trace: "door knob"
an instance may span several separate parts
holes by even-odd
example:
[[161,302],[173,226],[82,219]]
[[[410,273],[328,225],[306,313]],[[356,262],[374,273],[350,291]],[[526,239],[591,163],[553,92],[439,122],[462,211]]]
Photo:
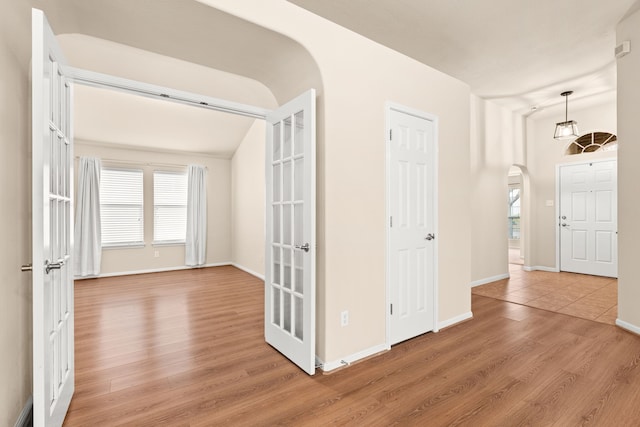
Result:
[[310,248],[309,243],[306,243],[302,245],[294,245],[294,248],[299,250],[303,250],[305,252],[309,252]]
[[570,226],[566,223],[562,223],[561,226],[566,228],[566,227]]
[[65,263],[64,259],[61,259],[54,263],[50,263],[48,260],[46,263],[45,271],[48,275],[49,274],[51,270],[57,269],[61,269],[62,267]]
[[429,233],[425,238],[426,240],[430,241],[434,239],[435,239],[435,235],[433,233]]

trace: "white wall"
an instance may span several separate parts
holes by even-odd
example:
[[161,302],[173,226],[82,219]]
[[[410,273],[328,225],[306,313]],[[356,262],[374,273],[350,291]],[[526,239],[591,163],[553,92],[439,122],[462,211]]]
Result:
[[627,17],[617,26],[617,43],[627,40],[631,42],[632,52],[619,60],[617,65],[618,99],[617,107],[619,146],[618,173],[618,197],[619,241],[618,320],[624,322],[624,327],[631,327],[636,333],[640,333],[640,271],[638,267],[638,242],[640,242],[640,199],[638,195],[638,183],[640,179],[640,170],[638,163],[640,156],[640,87],[637,82],[640,71],[640,12],[638,8],[640,1],[635,6],[636,12]]
[[508,276],[507,202],[508,172],[512,164],[524,164],[524,147],[521,117],[490,101],[486,101],[476,96],[471,96],[470,182],[471,198],[470,212],[471,216],[471,283],[477,285]]
[[0,211],[0,222],[4,224],[0,251],[0,318],[0,426],[13,426],[31,393],[32,364],[31,359],[31,273],[20,273],[20,265],[31,262],[31,224],[30,111],[29,69],[31,52],[30,43],[31,14],[29,2],[16,2],[9,0],[0,0],[0,99],[0,144],[2,151],[0,158],[0,197],[2,204]]
[[[144,227],[145,246],[141,248],[116,248],[103,250],[102,254],[101,275],[178,268],[185,267],[184,245],[171,245],[153,246],[153,170],[178,170],[187,168],[163,166],[158,165],[177,165],[200,164],[207,167],[207,185],[208,231],[206,264],[230,263],[232,259],[231,248],[231,160],[214,158],[205,155],[174,152],[159,152],[122,148],[83,141],[75,141],[75,157],[84,156],[98,157],[103,159],[127,161],[127,165],[103,160],[103,166],[138,167],[144,171],[144,202],[145,206]],[[157,250],[159,257],[153,256]]]
[[[385,102],[390,101],[437,115],[439,119],[439,284],[439,317],[441,321],[456,319],[470,312],[470,253],[464,249],[470,246],[469,194],[469,86],[403,55],[375,43],[283,0],[233,2],[221,0],[209,0],[203,2],[292,38],[308,50],[318,65],[324,89],[317,108],[322,119],[318,128],[318,274],[317,353],[322,360],[329,362],[381,347],[386,341],[385,226]],[[340,327],[340,314],[344,309],[350,311],[350,325]],[[286,78],[295,82],[299,77],[292,73]]]
[[[556,122],[564,120],[564,104],[547,111],[542,116],[532,115],[527,121],[528,134],[527,151],[527,167],[529,171],[533,190],[531,201],[532,220],[531,225],[531,251],[530,266],[554,269],[556,265],[556,209],[555,205],[556,191],[556,165],[563,163],[585,161],[592,159],[616,156],[616,152],[592,153],[570,156],[564,154],[571,141],[558,141],[552,138]],[[569,118],[578,121],[580,134],[599,131],[617,134],[616,107],[615,94],[609,93],[597,98],[595,104],[582,108],[579,102],[569,103]],[[547,201],[551,201],[555,204],[547,207]]]
[[264,247],[265,233],[265,171],[264,167],[265,157],[265,122],[261,120],[256,120],[233,156],[231,163],[232,176],[231,180],[232,214],[232,260],[234,264],[256,275],[264,277],[265,269],[265,251]]

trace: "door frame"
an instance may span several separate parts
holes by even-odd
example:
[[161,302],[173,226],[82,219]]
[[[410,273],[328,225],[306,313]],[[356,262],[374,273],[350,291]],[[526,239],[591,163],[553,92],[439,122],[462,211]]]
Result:
[[66,66],[65,73],[74,84],[80,84],[93,87],[104,88],[160,100],[179,103],[199,108],[208,109],[265,120],[267,116],[272,110],[199,94],[169,88],[92,71]]
[[[556,164],[555,207],[555,219],[556,223],[555,228],[555,233],[556,243],[555,241],[556,259],[555,272],[561,272],[561,256],[560,252],[561,248],[560,241],[560,215],[561,187],[561,183],[560,179],[562,167],[583,165],[593,163],[598,163],[614,161],[616,162],[616,169],[618,159],[617,155],[611,157],[592,159],[594,160],[587,160],[581,159],[576,161],[560,163]],[[617,225],[617,218],[616,223]]]
[[435,159],[433,171],[434,205],[434,233],[436,237],[434,241],[434,263],[433,310],[434,321],[433,333],[439,332],[439,305],[438,301],[439,275],[439,250],[438,199],[438,187],[439,142],[438,137],[439,133],[438,116],[394,102],[387,101],[384,108],[385,112],[385,133],[384,137],[385,151],[385,215],[384,219],[385,237],[385,304],[384,308],[385,316],[385,344],[387,349],[391,349],[391,338],[390,334],[391,326],[390,302],[391,290],[390,266],[391,262],[390,246],[391,234],[389,223],[391,208],[391,200],[390,196],[391,188],[390,164],[391,126],[391,115],[393,111],[410,115],[433,122],[434,152]]
[[[161,100],[179,103],[195,107],[213,110],[265,120],[273,110],[190,92],[183,91],[115,76],[78,68],[67,65],[62,67],[65,75],[72,85],[79,84],[118,91]],[[71,110],[71,120],[75,114]],[[264,208],[266,213],[267,206],[265,204]],[[71,231],[73,237],[73,229]]]

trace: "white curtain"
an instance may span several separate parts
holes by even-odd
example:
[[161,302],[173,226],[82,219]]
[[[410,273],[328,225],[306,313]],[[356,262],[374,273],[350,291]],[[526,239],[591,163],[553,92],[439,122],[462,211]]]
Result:
[[100,159],[94,158],[81,157],[79,161],[78,174],[78,190],[76,200],[75,235],[75,247],[74,251],[75,259],[75,265],[74,272],[76,276],[94,276],[99,274],[101,261],[101,229],[99,188],[101,165]]
[[189,165],[188,170],[187,226],[186,235],[185,262],[187,266],[201,266],[205,264],[206,257],[207,223],[206,168],[198,165]]

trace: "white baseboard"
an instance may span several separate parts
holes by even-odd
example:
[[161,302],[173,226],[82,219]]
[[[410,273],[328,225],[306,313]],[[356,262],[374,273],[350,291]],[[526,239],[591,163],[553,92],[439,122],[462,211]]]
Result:
[[441,329],[452,326],[453,325],[472,318],[473,316],[472,311],[465,313],[450,319],[443,321],[439,322],[439,329]]
[[32,396],[29,396],[27,401],[13,427],[27,427],[32,425],[32,415],[33,403]]
[[264,281],[265,280],[265,276],[262,274],[258,273],[239,264],[235,263],[231,263],[231,265],[254,276]]
[[510,277],[508,273],[504,273],[506,274],[502,274],[482,279],[470,282],[470,287],[474,287],[486,284],[500,280],[507,279]]
[[131,271],[120,272],[106,273],[95,276],[78,277],[74,277],[74,280],[79,280],[97,278],[111,277],[127,275],[132,275],[163,272],[171,271],[186,270],[198,268],[215,267],[233,265],[231,262],[222,262],[220,263],[216,263],[206,264],[198,267],[184,266],[178,266],[162,268]]
[[556,272],[556,273],[561,271],[557,268],[555,267],[537,266],[525,266],[522,268],[526,271],[537,271]]
[[382,344],[345,357],[337,361],[325,362],[316,356],[316,366],[323,370],[324,372],[328,372],[336,369],[341,367],[348,366],[353,363],[357,361],[382,352],[390,350],[388,346],[384,344]]
[[615,323],[616,323],[616,325],[626,330],[634,333],[640,335],[640,327],[634,325],[624,321],[618,318]]

